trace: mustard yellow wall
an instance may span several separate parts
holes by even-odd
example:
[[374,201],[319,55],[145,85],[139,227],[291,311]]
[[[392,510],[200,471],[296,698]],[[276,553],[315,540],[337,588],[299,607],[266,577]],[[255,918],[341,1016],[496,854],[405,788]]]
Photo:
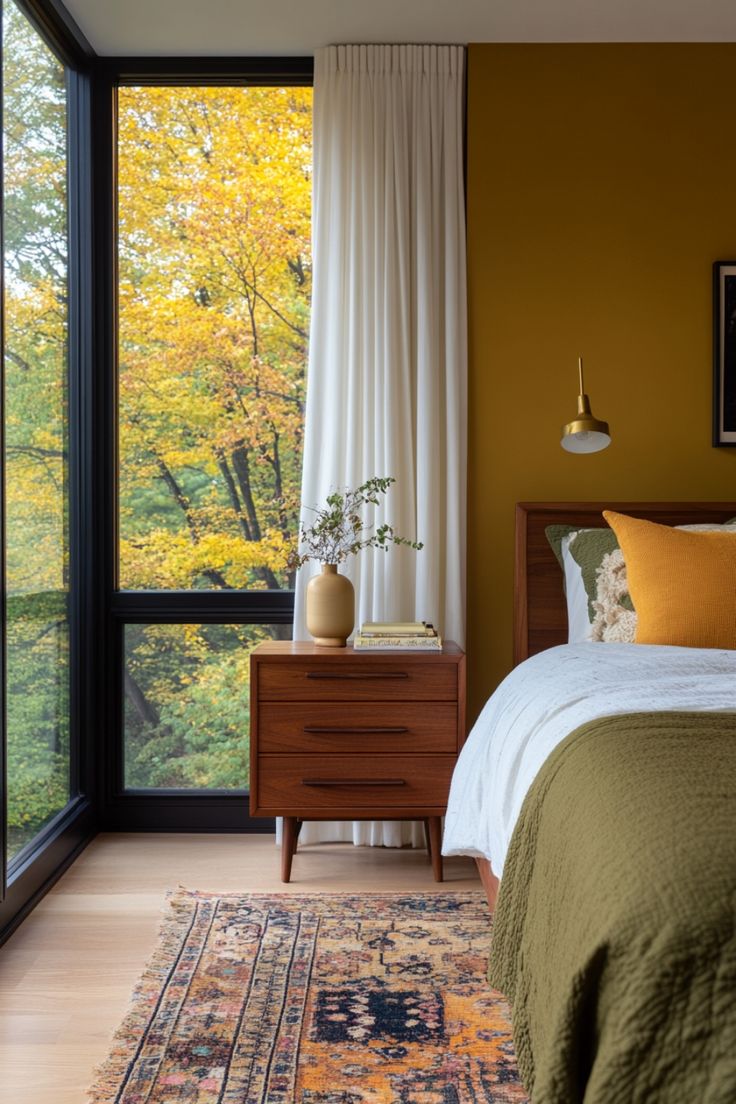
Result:
[[[468,128],[468,209],[470,368],[469,533],[469,670],[471,719],[511,664],[514,504],[519,500],[652,499],[736,499],[736,450],[711,448],[711,267],[714,260],[736,258],[736,131],[733,90],[736,45],[636,45],[475,45],[469,51]],[[585,356],[587,386],[594,413],[610,422],[614,443],[603,453],[586,456],[566,454],[559,445],[559,429],[575,412],[577,355]]]

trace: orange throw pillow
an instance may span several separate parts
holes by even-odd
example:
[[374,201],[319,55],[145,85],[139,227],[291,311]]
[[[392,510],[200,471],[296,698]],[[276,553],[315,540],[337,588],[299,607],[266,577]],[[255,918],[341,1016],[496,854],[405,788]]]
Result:
[[623,552],[631,598],[638,617],[636,643],[712,648],[736,649],[736,534],[721,531],[690,532],[604,510],[603,516],[614,531]]

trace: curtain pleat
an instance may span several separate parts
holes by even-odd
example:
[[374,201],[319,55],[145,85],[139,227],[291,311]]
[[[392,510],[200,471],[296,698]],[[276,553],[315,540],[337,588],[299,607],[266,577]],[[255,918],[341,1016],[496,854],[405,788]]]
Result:
[[[316,52],[314,100],[313,287],[302,496],[304,522],[334,487],[354,486],[373,476],[394,476],[396,480],[374,522],[390,522],[401,535],[424,541],[424,550],[363,551],[341,567],[356,586],[356,622],[372,619],[425,619],[462,646],[465,638],[465,590],[467,357],[463,123],[465,55],[461,46],[331,46]],[[300,840],[343,839],[379,845],[424,844],[421,826],[398,822],[338,824],[305,823]],[[304,620],[304,586],[318,565],[308,565],[298,573],[294,639],[309,639]]]

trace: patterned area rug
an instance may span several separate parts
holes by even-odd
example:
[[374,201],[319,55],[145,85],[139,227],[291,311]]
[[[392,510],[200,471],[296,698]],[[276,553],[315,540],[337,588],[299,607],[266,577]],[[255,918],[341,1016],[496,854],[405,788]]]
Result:
[[516,1070],[506,1003],[485,981],[491,920],[482,894],[372,895],[211,895],[181,891],[171,898],[156,953],[136,991],[133,1007],[119,1031],[91,1095],[93,1104],[403,1104],[520,1104],[527,1101]]

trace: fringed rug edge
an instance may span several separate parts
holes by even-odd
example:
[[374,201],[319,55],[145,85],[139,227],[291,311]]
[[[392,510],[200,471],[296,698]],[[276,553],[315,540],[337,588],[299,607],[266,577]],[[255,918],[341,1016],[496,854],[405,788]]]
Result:
[[87,1092],[87,1104],[115,1104],[119,1097],[120,1085],[131,1063],[135,1060],[136,1046],[131,1046],[131,1039],[141,1040],[151,1019],[165,979],[169,974],[180,952],[196,908],[197,900],[203,896],[180,886],[175,890],[168,891],[162,909],[162,916],[157,932],[153,951],[135,985],[122,1021],[115,1030],[110,1041],[106,1058],[95,1068],[91,1085]]

